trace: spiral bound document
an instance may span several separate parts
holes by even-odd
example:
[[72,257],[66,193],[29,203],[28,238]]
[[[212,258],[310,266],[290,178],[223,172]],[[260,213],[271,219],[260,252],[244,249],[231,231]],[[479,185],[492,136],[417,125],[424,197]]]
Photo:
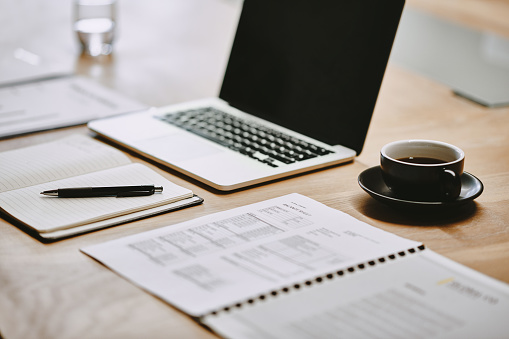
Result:
[[427,249],[423,244],[388,233],[299,194],[285,196],[199,218],[194,220],[80,249],[130,281],[185,312],[221,335],[233,338],[292,338],[377,337],[373,333],[384,333],[382,337],[396,337],[403,335],[420,337],[456,335],[486,328],[486,333],[509,333],[504,317],[509,313],[509,286],[453,262]]

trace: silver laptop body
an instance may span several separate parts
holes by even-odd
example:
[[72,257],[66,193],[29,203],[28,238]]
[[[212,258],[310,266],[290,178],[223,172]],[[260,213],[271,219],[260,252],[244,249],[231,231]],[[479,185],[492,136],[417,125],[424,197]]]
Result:
[[[383,77],[405,0],[313,0],[298,1],[286,0],[245,0],[219,97],[178,104],[90,122],[88,126],[91,130],[108,139],[221,191],[229,191],[305,172],[350,161],[361,152]],[[214,120],[224,112],[240,119],[242,125],[263,126],[277,137],[266,141],[283,152],[295,149],[312,155],[299,159],[282,157],[263,151],[241,149],[216,142],[201,133],[169,122],[172,116],[200,108],[209,108],[208,115]],[[208,127],[205,122],[200,122],[205,131]],[[244,134],[249,135],[247,128]]]
[[[154,109],[150,111],[113,118],[89,122],[89,128],[103,136],[151,159],[161,163],[219,190],[228,191],[315,169],[350,161],[355,157],[355,151],[341,146],[333,147],[245,113],[230,106],[219,98],[212,98],[207,100],[203,100]],[[263,162],[263,154],[259,160],[255,159],[160,120],[154,117],[162,117],[170,113],[199,107],[213,107],[239,117],[248,122],[262,123],[269,127],[318,146],[331,150],[330,154],[288,164],[274,159],[274,164],[278,167],[273,167]]]

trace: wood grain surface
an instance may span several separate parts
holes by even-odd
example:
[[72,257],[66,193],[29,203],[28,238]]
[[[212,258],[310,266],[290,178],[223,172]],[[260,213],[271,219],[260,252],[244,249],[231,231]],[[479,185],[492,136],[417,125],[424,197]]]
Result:
[[[404,237],[425,243],[430,249],[499,280],[509,283],[509,108],[487,109],[455,95],[445,86],[391,64],[389,64],[363,152],[354,162],[227,194],[215,191],[169,169],[144,160],[129,152],[134,161],[143,162],[177,184],[188,187],[206,200],[202,205],[47,244],[41,243],[6,220],[0,219],[0,335],[8,339],[46,338],[215,338],[214,334],[203,328],[186,315],[123,279],[78,251],[82,247],[188,220],[193,218],[294,192],[298,192],[351,215],[371,225]],[[150,105],[159,106],[217,94],[237,20],[241,2],[237,0],[124,0],[119,2],[119,34],[112,57],[96,60],[80,56],[71,27],[71,1],[0,0],[0,24],[2,31],[0,45],[42,46],[75,60],[75,71]],[[380,148],[387,142],[408,138],[436,139],[457,145],[466,152],[465,170],[477,176],[485,185],[484,193],[471,204],[457,210],[432,215],[397,211],[374,200],[358,186],[357,177],[365,169],[378,165]],[[409,0],[407,4],[477,28],[488,29],[509,37],[509,0]],[[0,140],[0,152],[52,140],[75,133],[91,134],[84,125]]]

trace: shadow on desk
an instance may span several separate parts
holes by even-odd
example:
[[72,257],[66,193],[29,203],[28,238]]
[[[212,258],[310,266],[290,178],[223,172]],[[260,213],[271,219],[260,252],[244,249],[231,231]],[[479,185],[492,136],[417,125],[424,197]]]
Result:
[[368,196],[362,196],[355,202],[355,209],[364,215],[371,218],[385,222],[402,225],[413,226],[448,226],[472,218],[478,211],[478,206],[473,200],[464,205],[448,209],[431,210],[427,209],[422,210],[416,209],[406,209],[391,207],[383,204],[375,200]]

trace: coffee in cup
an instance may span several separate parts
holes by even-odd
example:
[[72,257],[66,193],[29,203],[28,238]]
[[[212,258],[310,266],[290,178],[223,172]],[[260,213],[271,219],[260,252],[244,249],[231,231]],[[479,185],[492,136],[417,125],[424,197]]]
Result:
[[381,167],[383,179],[388,187],[399,197],[419,201],[450,201],[456,199],[461,193],[461,177],[464,165],[464,152],[459,148],[453,145],[438,141],[426,140],[402,140],[387,144],[381,150]]

